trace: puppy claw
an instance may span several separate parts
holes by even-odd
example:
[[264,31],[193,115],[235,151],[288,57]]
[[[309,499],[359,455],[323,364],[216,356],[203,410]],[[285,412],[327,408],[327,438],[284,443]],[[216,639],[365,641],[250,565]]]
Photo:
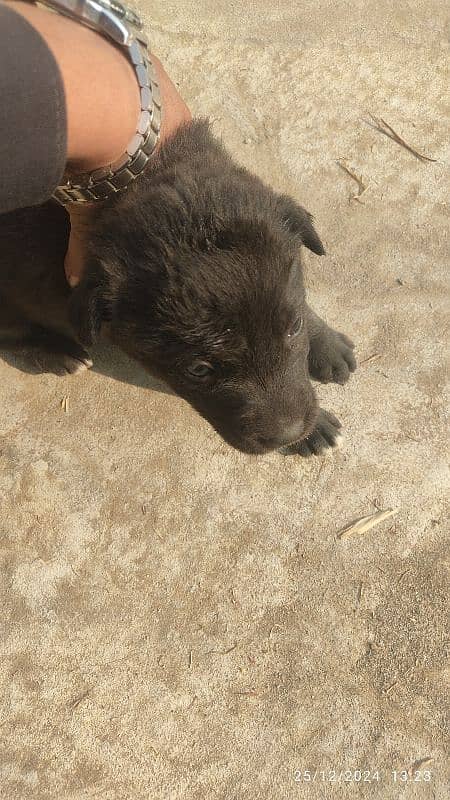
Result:
[[90,369],[93,365],[93,361],[90,359],[85,359],[78,361],[78,359],[73,359],[70,357],[64,360],[68,362],[74,362],[66,364],[66,371],[72,374],[78,374],[86,370]]
[[341,424],[337,418],[332,414],[320,408],[318,419],[315,428],[307,438],[287,447],[281,448],[280,451],[283,455],[299,455],[306,458],[312,455],[320,455],[329,452],[330,448],[337,448],[342,440],[342,435],[340,434]]

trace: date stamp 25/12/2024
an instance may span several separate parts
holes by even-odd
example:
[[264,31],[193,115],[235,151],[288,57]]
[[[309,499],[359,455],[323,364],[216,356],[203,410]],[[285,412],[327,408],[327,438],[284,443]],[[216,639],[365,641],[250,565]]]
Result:
[[430,783],[433,779],[433,774],[431,770],[427,768],[422,769],[394,770],[348,768],[324,769],[316,768],[318,769],[294,769],[294,783],[304,783],[384,783],[388,782],[396,784],[417,783]]

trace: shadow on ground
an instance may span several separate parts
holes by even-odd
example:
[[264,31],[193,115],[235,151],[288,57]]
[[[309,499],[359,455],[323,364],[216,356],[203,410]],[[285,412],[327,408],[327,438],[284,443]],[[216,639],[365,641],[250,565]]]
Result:
[[[146,389],[150,389],[163,394],[174,395],[173,391],[165,384],[145,371],[138,363],[130,358],[118,348],[108,342],[102,342],[95,345],[90,351],[93,362],[92,371],[119,382]],[[0,359],[15,369],[26,374],[35,375],[43,374],[41,369],[24,353],[20,345],[13,347],[6,347],[0,343]]]

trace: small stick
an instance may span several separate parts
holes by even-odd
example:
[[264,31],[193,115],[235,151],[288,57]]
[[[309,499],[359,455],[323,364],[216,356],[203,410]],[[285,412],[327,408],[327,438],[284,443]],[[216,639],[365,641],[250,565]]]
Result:
[[405,433],[405,437],[408,439],[417,443],[420,443],[420,439],[418,439],[412,436],[407,433]]
[[65,413],[68,413],[69,409],[69,398],[68,396],[64,396],[60,402],[61,407]]
[[337,537],[342,540],[356,534],[361,534],[366,532],[376,525],[399,512],[399,509],[391,509],[383,511],[381,510],[375,513],[363,517],[348,525],[338,532]]
[[423,766],[433,761],[433,757],[422,757],[424,758],[417,759],[411,766],[408,771],[408,775],[410,775],[411,776],[414,772],[418,770]]
[[363,582],[361,581],[358,588],[357,595],[357,604],[359,605],[361,601],[363,592]]
[[398,584],[401,582],[405,575],[406,575],[412,571],[412,568],[410,567],[401,573],[399,577],[397,582]]
[[226,655],[230,653],[236,649],[237,647],[237,643],[235,643],[235,644],[227,649],[220,654],[225,655]]
[[357,195],[355,195],[350,199],[358,200],[367,189],[369,187],[364,182],[361,175],[359,176],[349,168],[345,160],[343,159],[338,159],[336,162],[339,167],[344,171],[357,183],[358,187],[358,191]]
[[88,689],[68,703],[68,706],[72,709],[76,709],[81,702],[88,697],[89,693],[90,693],[90,689]]
[[209,651],[208,650],[208,654],[212,654],[225,655],[229,654],[237,648],[237,643],[235,643],[235,644],[227,649],[223,650],[219,650],[213,649]]
[[374,129],[390,138],[398,144],[406,149],[418,159],[423,162],[435,162],[438,160],[420,153],[407,143],[383,118],[378,118],[371,114],[369,114],[374,124],[369,123]]
[[366,364],[370,363],[382,357],[382,353],[375,353],[370,356],[358,362],[360,366]]
[[192,668],[193,660],[193,654],[191,649],[189,652],[188,666],[190,670]]

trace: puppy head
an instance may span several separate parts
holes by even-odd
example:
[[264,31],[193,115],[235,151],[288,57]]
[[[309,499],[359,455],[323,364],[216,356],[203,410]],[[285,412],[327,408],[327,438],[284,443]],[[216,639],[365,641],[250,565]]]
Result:
[[105,217],[105,224],[96,243],[97,258],[72,298],[72,319],[82,341],[89,345],[104,320],[108,320],[111,339],[192,405],[233,447],[248,453],[263,453],[302,439],[313,430],[318,405],[308,375],[308,337],[299,249],[301,243],[320,255],[324,252],[309,215],[289,198],[277,196],[258,183],[257,202],[253,196],[249,207],[237,188],[228,207],[217,203],[217,196],[201,203],[186,195],[186,180],[182,181],[184,195],[172,188],[154,189],[147,204],[131,202]]

